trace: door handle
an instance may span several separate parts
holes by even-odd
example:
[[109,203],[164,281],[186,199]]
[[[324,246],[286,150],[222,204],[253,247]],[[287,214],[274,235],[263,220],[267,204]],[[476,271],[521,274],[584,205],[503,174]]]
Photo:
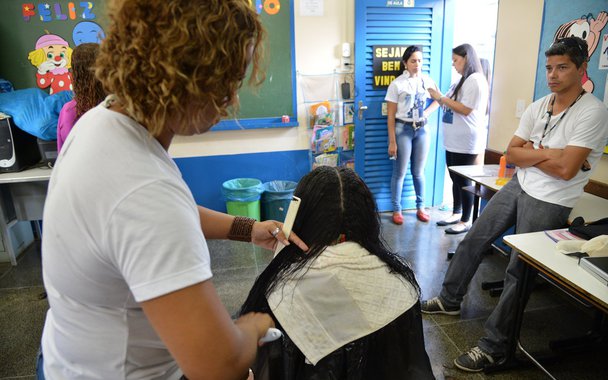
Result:
[[358,116],[359,120],[363,120],[363,111],[367,110],[368,108],[368,106],[363,105],[363,101],[360,100],[358,103]]

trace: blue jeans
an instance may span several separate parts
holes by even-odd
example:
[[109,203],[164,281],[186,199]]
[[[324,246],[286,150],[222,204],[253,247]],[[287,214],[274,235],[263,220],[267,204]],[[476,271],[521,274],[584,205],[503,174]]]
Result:
[[402,208],[401,203],[401,199],[403,184],[406,174],[408,162],[411,162],[411,170],[416,197],[416,207],[419,209],[424,207],[424,196],[425,186],[424,169],[429,150],[430,142],[426,127],[422,127],[416,130],[410,125],[406,125],[396,120],[395,131],[397,147],[397,157],[393,164],[393,171],[391,181],[391,199],[394,212],[400,212]]
[[[490,201],[459,245],[446,273],[439,297],[445,307],[459,307],[465,295],[470,282],[481,262],[486,251],[490,248],[492,243],[511,226],[516,225],[516,234],[562,228],[566,225],[571,208],[541,201],[530,196],[523,191],[515,175]],[[495,356],[504,356],[508,349],[509,337],[513,332],[517,299],[517,286],[526,264],[517,258],[517,254],[512,254],[505,274],[504,289],[497,305],[489,317],[484,326],[486,336],[479,340],[478,345],[482,350]],[[532,287],[525,290],[528,298]]]
[[45,380],[43,368],[43,357],[41,349],[41,347],[38,352],[37,360],[36,365],[36,380]]

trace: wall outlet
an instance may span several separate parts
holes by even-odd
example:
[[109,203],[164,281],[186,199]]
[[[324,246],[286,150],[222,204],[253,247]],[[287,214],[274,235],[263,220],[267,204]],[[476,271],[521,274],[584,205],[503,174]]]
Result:
[[518,99],[516,102],[516,106],[515,115],[517,118],[521,118],[526,107],[525,100],[521,99]]
[[346,42],[342,44],[342,57],[351,57],[351,48],[350,43]]

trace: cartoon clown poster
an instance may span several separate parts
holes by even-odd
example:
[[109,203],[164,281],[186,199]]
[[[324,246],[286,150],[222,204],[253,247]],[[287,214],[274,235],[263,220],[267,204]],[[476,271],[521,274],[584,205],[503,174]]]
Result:
[[36,77],[36,83],[39,88],[43,89],[50,88],[49,93],[53,94],[61,91],[72,90],[72,81],[70,71],[72,50],[69,46],[68,42],[60,36],[52,34],[46,34],[37,39],[35,49],[29,53],[28,58],[32,65],[37,68]]

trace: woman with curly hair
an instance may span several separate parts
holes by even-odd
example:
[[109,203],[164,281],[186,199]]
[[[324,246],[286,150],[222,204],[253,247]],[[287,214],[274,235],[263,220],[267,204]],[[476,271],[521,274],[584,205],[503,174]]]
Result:
[[[256,281],[241,310],[241,314],[253,312],[272,313],[276,326],[286,333],[278,358],[269,353],[275,351],[273,346],[258,356],[254,370],[257,379],[270,380],[340,379],[421,380],[434,378],[424,344],[418,286],[412,270],[400,256],[390,251],[381,237],[380,222],[374,198],[365,183],[351,169],[320,166],[302,178],[293,194],[302,199],[292,228],[311,247],[306,253],[294,244],[282,249]],[[276,373],[273,369],[283,367]]]
[[96,79],[93,67],[99,51],[99,44],[95,43],[83,43],[74,49],[72,55],[72,82],[74,94],[74,99],[66,103],[63,107],[59,115],[57,130],[57,148],[59,153],[68,135],[76,122],[83,114],[103,101],[106,95],[100,81]]
[[[111,96],[81,117],[64,146],[52,174],[44,211],[45,231],[42,244],[44,280],[50,307],[45,321],[37,374],[48,379],[181,379],[244,379],[256,354],[258,341],[274,323],[267,314],[250,313],[233,322],[214,289],[206,239],[231,239],[251,242],[272,250],[279,240],[289,245],[277,222],[235,217],[197,206],[177,167],[167,151],[174,136],[207,132],[238,100],[237,93],[250,63],[252,83],[260,83],[260,45],[265,34],[258,15],[246,0],[133,0],[113,2],[109,7],[110,26],[96,62],[96,75]],[[289,237],[306,250],[307,246],[298,239]]]

